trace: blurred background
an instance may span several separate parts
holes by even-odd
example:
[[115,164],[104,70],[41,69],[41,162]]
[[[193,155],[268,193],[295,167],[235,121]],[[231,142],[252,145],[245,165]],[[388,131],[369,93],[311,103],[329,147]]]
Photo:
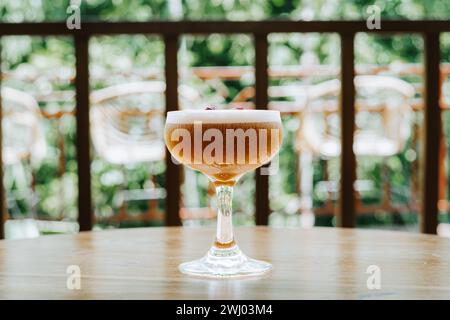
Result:
[[[4,231],[7,238],[35,237],[43,234],[77,232],[77,166],[75,150],[75,61],[73,39],[66,37],[5,36],[1,38],[4,184],[6,189],[7,217]],[[96,229],[163,225],[166,200],[163,132],[165,104],[164,43],[160,37],[143,35],[94,36],[89,41],[91,105],[91,154],[92,190]],[[418,231],[421,137],[423,118],[423,38],[416,34],[384,35],[359,33],[355,40],[357,110],[354,148],[357,160],[357,227]],[[269,226],[335,226],[334,214],[338,193],[340,145],[338,102],[340,83],[340,41],[337,34],[269,34],[269,108],[282,111],[284,139],[280,155],[280,172],[269,179],[270,209]],[[450,19],[450,2],[438,0],[296,0],[210,0],[128,0],[81,0],[82,21],[210,20],[259,20],[266,19],[319,20],[366,19],[368,6],[375,4],[381,8],[381,19]],[[228,35],[212,34],[207,36],[187,35],[180,38],[178,50],[180,109],[204,108],[208,103],[225,108],[239,106],[254,108],[254,51],[252,35],[240,34]],[[439,235],[448,236],[446,224],[450,222],[449,168],[450,116],[450,34],[442,34],[441,41],[442,105],[443,141],[440,154]],[[215,222],[214,190],[202,174],[183,168],[182,175],[180,215],[184,225],[207,225]],[[24,22],[65,21],[70,1],[18,0],[1,0],[0,5],[0,22]],[[241,179],[234,194],[235,225],[254,225],[255,175],[249,174]]]

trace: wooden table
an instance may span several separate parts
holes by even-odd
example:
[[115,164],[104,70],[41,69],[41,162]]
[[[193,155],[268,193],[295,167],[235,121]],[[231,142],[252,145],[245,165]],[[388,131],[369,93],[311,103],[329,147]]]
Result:
[[[331,228],[297,229],[258,227],[236,229],[236,237],[239,245],[249,256],[272,262],[275,268],[270,274],[258,279],[212,280],[192,278],[179,273],[177,269],[178,263],[201,257],[209,249],[215,230],[207,228],[173,228],[146,228],[82,233],[75,235],[56,235],[27,240],[9,240],[0,242],[0,298],[73,299],[404,299],[450,299],[450,240],[428,235],[381,231],[357,230]],[[67,285],[67,268],[71,265],[79,265],[81,272],[81,290],[68,290]],[[370,264],[380,267],[381,289],[368,290],[366,282],[369,276],[366,272]]]

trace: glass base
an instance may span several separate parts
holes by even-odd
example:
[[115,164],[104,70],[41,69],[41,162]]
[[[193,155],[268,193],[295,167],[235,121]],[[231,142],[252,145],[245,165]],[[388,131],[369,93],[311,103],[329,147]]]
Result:
[[213,246],[203,258],[189,262],[183,263],[179,265],[179,269],[182,273],[194,276],[220,278],[240,277],[259,276],[271,270],[273,266],[269,263],[249,258],[244,254],[242,252],[236,244],[232,247],[228,248],[218,248]]

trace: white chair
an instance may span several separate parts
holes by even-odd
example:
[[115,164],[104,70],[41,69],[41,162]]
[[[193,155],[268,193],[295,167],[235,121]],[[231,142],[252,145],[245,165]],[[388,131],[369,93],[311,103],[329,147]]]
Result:
[[[35,217],[35,210],[36,196],[33,184],[33,176],[32,168],[37,166],[47,154],[47,145],[44,131],[42,125],[42,119],[39,107],[37,101],[28,93],[8,87],[1,88],[2,108],[3,142],[3,163],[5,166],[6,181],[10,183],[5,186],[7,191],[12,192],[12,196],[8,196],[9,201],[9,213],[14,217],[25,218],[18,208],[17,201],[18,198],[24,199],[28,205],[28,217]],[[34,236],[38,231],[34,229],[31,232]],[[15,185],[15,191],[10,191]],[[29,172],[31,166],[31,175]]]
[[[99,156],[108,162],[122,167],[142,162],[152,162],[164,160],[165,156],[165,145],[163,140],[164,126],[164,112],[162,108],[164,101],[165,83],[161,81],[144,81],[115,85],[92,92],[90,97],[91,105],[91,136],[93,145]],[[157,188],[154,183],[149,190],[123,190],[121,194],[122,204],[120,216],[126,220],[125,201],[138,200],[157,200],[165,197],[165,189]],[[181,102],[193,103],[201,97],[192,87],[181,85],[179,89]]]
[[3,87],[1,91],[3,114],[2,118],[3,122],[3,161],[5,165],[11,165],[20,163],[23,159],[29,159],[33,164],[37,164],[45,157],[47,150],[47,146],[43,129],[41,124],[42,118],[37,101],[30,94],[8,87]]
[[[412,109],[408,100],[413,97],[415,93],[413,86],[403,80],[386,76],[373,76],[355,76],[356,100],[356,107],[357,113],[355,118],[356,124],[353,149],[356,156],[388,157],[397,154],[402,151],[411,133],[411,125]],[[302,223],[307,226],[314,225],[312,210],[313,176],[312,163],[313,157],[317,156],[327,159],[340,156],[341,150],[339,131],[338,98],[340,91],[340,80],[330,80],[307,88],[307,101],[306,108],[301,117],[301,125],[296,146],[300,154],[300,176],[302,217]]]

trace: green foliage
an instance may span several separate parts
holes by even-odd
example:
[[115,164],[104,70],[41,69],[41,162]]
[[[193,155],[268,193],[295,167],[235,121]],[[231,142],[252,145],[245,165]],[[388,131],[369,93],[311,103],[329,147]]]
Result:
[[[367,18],[367,7],[374,4],[380,7],[382,19],[450,19],[450,2],[439,0],[269,0],[170,0],[81,0],[82,21],[140,21],[177,19],[198,20],[258,20],[262,19],[319,20],[361,19]],[[77,213],[76,204],[77,168],[75,154],[75,117],[67,115],[58,121],[48,119],[44,125],[49,148],[47,156],[39,166],[33,169],[31,164],[24,164],[26,172],[35,172],[36,192],[38,196],[36,210],[41,217],[74,219]],[[65,90],[74,90],[73,84],[50,80],[59,73],[74,76],[74,52],[72,39],[63,37],[21,37],[2,37],[2,70],[28,74],[35,72],[42,76],[32,83],[6,79],[3,84],[37,95],[42,92]],[[162,71],[164,44],[158,36],[135,35],[133,36],[95,37],[90,40],[91,74],[91,86],[93,90],[123,82],[142,79],[141,74],[135,74],[130,78],[122,75],[130,71],[154,69]],[[121,167],[110,164],[101,159],[93,151],[92,174],[92,186],[96,212],[99,217],[108,217],[118,212],[121,201],[117,196],[119,190],[147,187],[153,178],[154,185],[164,187],[164,163],[144,164],[128,167]],[[184,68],[194,66],[246,66],[255,63],[250,35],[223,35],[213,34],[206,36],[183,36],[180,42],[180,66]],[[418,151],[410,140],[404,152],[385,161],[369,158],[358,159],[358,178],[374,181],[374,191],[362,193],[363,203],[370,204],[380,202],[383,176],[388,175],[392,185],[392,200],[396,203],[408,203],[410,199],[411,174]],[[295,224],[298,179],[293,173],[298,163],[294,145],[295,131],[300,124],[297,118],[286,117],[283,122],[285,138],[280,154],[280,174],[272,177],[270,186],[271,206],[277,215],[281,216]],[[421,62],[423,58],[423,41],[419,35],[386,36],[359,34],[356,39],[356,60],[358,64],[386,64],[398,62]],[[339,38],[333,35],[270,34],[269,61],[271,65],[296,65],[305,51],[305,40],[321,64],[339,65]],[[70,0],[1,0],[0,5],[0,22],[45,21],[65,21]],[[180,82],[188,83],[202,91],[208,103],[230,102],[242,88],[254,84],[254,79],[250,77],[224,83],[230,93],[222,101],[214,89],[195,78],[182,78]],[[254,210],[254,176],[246,175],[236,191],[235,209],[242,214],[239,218],[242,224],[250,223],[248,217]],[[16,213],[30,212],[30,206],[26,193],[14,177],[16,173],[8,168],[5,176],[10,193],[16,200]],[[360,225],[416,223],[412,215],[399,214],[392,216],[379,213],[359,220]],[[44,111],[73,110],[74,100],[68,103],[48,102],[40,106]],[[196,183],[200,191],[199,206],[208,206],[206,179],[198,174]],[[323,180],[325,159],[316,159],[314,163],[314,185]],[[339,180],[339,162],[334,159],[328,162],[329,180]],[[444,35],[441,40],[443,61],[450,61],[450,36]],[[314,204],[319,207],[328,199],[329,195],[314,189]],[[444,115],[444,128],[448,145],[450,141],[450,115],[447,111]],[[131,203],[128,209],[133,212],[146,211],[147,203]],[[317,218],[316,223],[320,225],[333,225],[333,218]],[[270,80],[274,84],[289,84],[288,80]],[[299,79],[305,83],[327,79]],[[447,83],[444,91],[448,98],[450,90]],[[407,79],[416,83],[422,79]],[[59,149],[64,144],[64,155]],[[158,205],[164,210],[164,201]],[[60,172],[62,163],[65,172]]]

